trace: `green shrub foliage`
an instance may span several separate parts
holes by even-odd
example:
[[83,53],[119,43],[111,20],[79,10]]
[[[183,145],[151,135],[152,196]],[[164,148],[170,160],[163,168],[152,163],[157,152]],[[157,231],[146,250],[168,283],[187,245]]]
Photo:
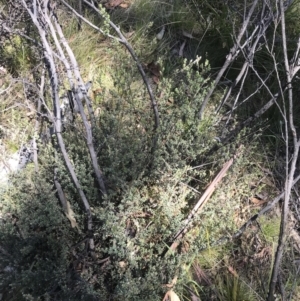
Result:
[[[185,215],[183,211],[193,194],[182,183],[190,182],[190,175],[187,170],[192,162],[197,161],[208,148],[215,143],[212,119],[198,125],[197,111],[209,84],[206,74],[210,68],[206,61],[183,62],[173,72],[173,77],[163,76],[155,89],[159,107],[161,124],[157,133],[153,133],[153,114],[145,88],[135,68],[127,57],[119,56],[121,69],[113,74],[114,88],[100,93],[94,101],[99,107],[97,126],[94,131],[99,160],[105,179],[109,194],[104,200],[96,187],[91,165],[80,122],[67,128],[64,134],[68,153],[92,208],[94,227],[95,255],[91,259],[86,248],[86,220],[82,205],[58,150],[49,145],[41,146],[39,155],[40,167],[39,175],[35,175],[32,166],[12,177],[10,186],[1,196],[3,217],[1,223],[1,262],[5,271],[1,276],[1,284],[10,300],[63,300],[89,300],[97,297],[130,300],[155,300],[161,297],[163,284],[169,283],[180,271],[181,264],[189,258],[188,253],[177,256],[167,253],[173,236],[178,230]],[[54,166],[67,199],[71,205],[78,227],[72,228],[61,207],[53,184]],[[154,134],[159,138],[155,151],[151,152]],[[165,74],[163,58],[160,63],[161,74]]]

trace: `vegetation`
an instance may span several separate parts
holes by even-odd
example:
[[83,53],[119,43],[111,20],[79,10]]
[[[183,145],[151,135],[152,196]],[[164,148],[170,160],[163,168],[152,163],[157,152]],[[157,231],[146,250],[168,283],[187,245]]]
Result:
[[[300,283],[298,263],[300,253],[298,174],[299,126],[297,96],[300,42],[298,25],[300,1],[254,1],[248,5],[241,1],[176,0],[172,1],[129,0],[87,1],[19,1],[0,0],[0,129],[1,169],[11,170],[8,177],[0,181],[0,300],[198,300],[298,300]],[[14,155],[22,148],[30,148],[31,160],[22,170],[14,170],[10,164]],[[84,83],[93,81],[89,91]]]

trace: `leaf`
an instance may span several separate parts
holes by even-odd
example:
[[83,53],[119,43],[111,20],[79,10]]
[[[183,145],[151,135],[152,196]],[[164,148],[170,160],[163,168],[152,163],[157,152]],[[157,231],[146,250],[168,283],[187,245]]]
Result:
[[119,5],[121,8],[128,8],[129,6],[129,4],[127,3],[123,3]]
[[65,214],[67,218],[68,218],[71,223],[72,228],[76,227],[78,230],[78,225],[74,216],[74,213],[68,200],[66,203],[66,207],[64,209]]
[[183,36],[185,36],[185,37],[193,39],[195,37],[191,36],[193,35],[185,31],[183,31]]
[[261,200],[255,197],[253,197],[253,199],[252,197],[250,201],[254,204],[258,204],[262,201]]
[[156,76],[152,76],[152,79],[155,84],[158,84],[159,82],[159,78]]
[[157,64],[153,62],[152,62],[148,64],[147,67],[150,72],[155,76],[158,78],[160,77],[160,68],[159,64]]
[[164,25],[160,31],[156,36],[157,39],[160,40],[163,38],[165,31],[165,27]]
[[267,202],[267,200],[262,200],[255,197],[253,197],[252,199],[251,197],[251,201],[250,199],[251,203],[252,203],[256,206],[259,206]]
[[116,7],[120,5],[124,0],[110,0],[108,3],[109,6],[112,7]]
[[292,237],[292,240],[293,238],[295,244],[294,245],[297,250],[300,251],[300,237],[298,233],[295,229],[292,229],[290,232],[290,237]]
[[178,54],[181,58],[183,55],[183,51],[186,44],[186,40],[184,40],[184,41],[180,47],[179,54]]
[[235,269],[231,266],[230,267],[229,265],[228,270],[233,276],[238,278],[238,274]]
[[127,263],[125,261],[121,261],[120,260],[119,265],[121,269],[125,269],[127,267]]
[[179,276],[175,276],[172,280],[171,283],[167,284],[164,284],[163,286],[168,288],[172,288],[176,285],[178,277]]
[[124,36],[128,39],[132,37],[135,33],[135,31],[129,31],[131,32],[124,33]]
[[169,291],[165,294],[165,295],[163,299],[163,301],[180,301],[180,299],[176,293],[172,290],[171,290]]

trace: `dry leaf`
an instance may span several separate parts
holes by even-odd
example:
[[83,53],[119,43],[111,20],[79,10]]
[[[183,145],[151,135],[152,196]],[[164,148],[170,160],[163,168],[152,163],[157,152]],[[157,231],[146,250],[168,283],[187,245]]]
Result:
[[264,247],[260,252],[255,254],[254,257],[256,259],[257,259],[261,260],[265,258],[269,258],[270,257],[272,253],[272,249],[269,248],[271,247]]
[[165,31],[165,27],[164,25],[160,31],[156,36],[157,39],[160,40],[163,38]]
[[185,36],[185,37],[193,39],[194,37],[193,38],[192,34],[187,33],[189,32],[183,31],[183,36]]
[[197,281],[200,285],[205,286],[211,286],[212,284],[211,280],[209,278],[205,272],[196,261],[193,265],[194,274],[197,279]]
[[258,204],[262,201],[261,200],[255,197],[253,197],[253,199],[252,197],[250,201],[254,204]]
[[172,279],[171,283],[167,284],[162,285],[165,287],[172,288],[176,285],[178,277],[176,276]]
[[183,55],[183,51],[186,44],[186,40],[184,40],[184,41],[180,48],[179,52],[178,56],[179,54],[179,57],[182,57]]
[[255,197],[253,197],[252,199],[251,197],[251,201],[250,199],[251,203],[253,203],[255,206],[259,206],[269,201],[265,200],[261,200]]
[[235,269],[231,266],[230,267],[229,265],[228,270],[233,276],[238,278],[238,274]]
[[297,250],[300,251],[300,237],[298,233],[295,229],[293,229],[290,231],[290,235],[294,241],[295,244],[294,245]]
[[126,269],[127,263],[124,261],[120,261],[119,264],[120,268],[124,269],[125,267]]
[[76,227],[77,229],[78,227],[76,220],[74,216],[74,213],[68,200],[66,206],[64,209],[66,217],[68,218],[71,223],[72,228]]
[[0,66],[0,73],[5,74],[7,73],[7,69],[6,69],[2,66]]
[[165,295],[163,299],[163,301],[180,301],[179,297],[178,296],[173,290],[169,290],[171,291],[168,291]]
[[124,33],[124,36],[128,39],[132,37],[134,35],[135,31],[129,31],[131,32]]
[[119,5],[121,8],[125,8],[125,9],[129,7],[129,4],[127,3],[123,3]]
[[26,116],[32,119],[33,117],[34,119],[35,112],[31,111],[31,112],[26,113]]
[[160,68],[159,64],[154,64],[156,63],[152,62],[147,65],[147,69],[155,76],[158,78],[160,77]]
[[159,82],[159,78],[156,76],[152,76],[152,79],[155,84],[158,84]]
[[108,3],[109,6],[112,7],[116,7],[120,5],[124,0],[110,0]]

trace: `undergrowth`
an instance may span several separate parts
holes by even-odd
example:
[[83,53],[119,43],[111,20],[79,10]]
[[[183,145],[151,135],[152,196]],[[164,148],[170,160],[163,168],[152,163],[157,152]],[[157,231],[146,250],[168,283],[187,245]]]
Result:
[[[126,11],[116,8],[111,14],[112,20],[119,24],[138,54],[153,88],[158,105],[160,117],[156,148],[152,152],[154,115],[146,89],[133,61],[123,46],[110,41],[84,24],[78,33],[76,19],[62,20],[63,29],[79,63],[84,81],[93,80],[93,86],[90,93],[96,116],[96,126],[93,130],[99,165],[103,173],[109,196],[102,198],[96,186],[85,140],[83,126],[79,119],[66,126],[63,134],[69,155],[83,189],[91,205],[94,225],[95,254],[90,254],[87,248],[86,219],[82,204],[53,137],[50,144],[39,141],[39,173],[35,175],[33,163],[18,174],[12,175],[7,189],[0,194],[0,214],[1,265],[0,284],[4,300],[160,300],[174,279],[178,279],[173,288],[183,300],[190,300],[194,294],[201,300],[263,300],[266,294],[280,221],[276,215],[262,218],[239,239],[221,245],[219,240],[229,237],[260,209],[265,196],[272,198],[279,192],[274,187],[274,179],[265,171],[273,166],[271,155],[274,143],[268,144],[259,125],[267,126],[265,121],[251,129],[245,129],[228,144],[222,144],[220,138],[224,133],[225,121],[213,112],[224,91],[217,90],[200,123],[197,115],[203,100],[212,83],[212,65],[217,66],[229,46],[231,26],[226,18],[232,13],[221,0],[212,7],[207,1],[194,1],[188,4],[184,1],[135,1]],[[0,79],[6,92],[1,94],[1,142],[7,150],[16,151],[22,140],[31,136],[34,121],[26,115],[26,109],[39,94],[33,89],[29,98],[21,92],[27,86],[5,74]],[[175,252],[170,249],[175,234],[183,225],[183,221],[220,170],[234,155],[236,160],[205,206],[193,219],[193,224]],[[11,41],[14,46],[4,43],[1,49],[11,68],[6,70],[32,82],[36,80],[35,73],[31,74],[31,54],[24,41],[14,37]],[[54,186],[54,169],[73,212],[76,228],[72,226],[60,206]],[[299,283],[287,269],[292,251],[288,249],[285,254],[286,268],[284,275],[289,291],[299,292]],[[179,57],[180,47],[185,40],[189,41]],[[45,92],[45,100],[49,105],[52,97]],[[231,20],[238,26],[239,19],[235,15]],[[238,121],[237,115],[232,123],[232,129]],[[206,54],[213,48],[221,50]],[[165,28],[162,38],[157,35]],[[267,144],[262,152],[262,143]],[[60,16],[65,16],[63,9]]]

